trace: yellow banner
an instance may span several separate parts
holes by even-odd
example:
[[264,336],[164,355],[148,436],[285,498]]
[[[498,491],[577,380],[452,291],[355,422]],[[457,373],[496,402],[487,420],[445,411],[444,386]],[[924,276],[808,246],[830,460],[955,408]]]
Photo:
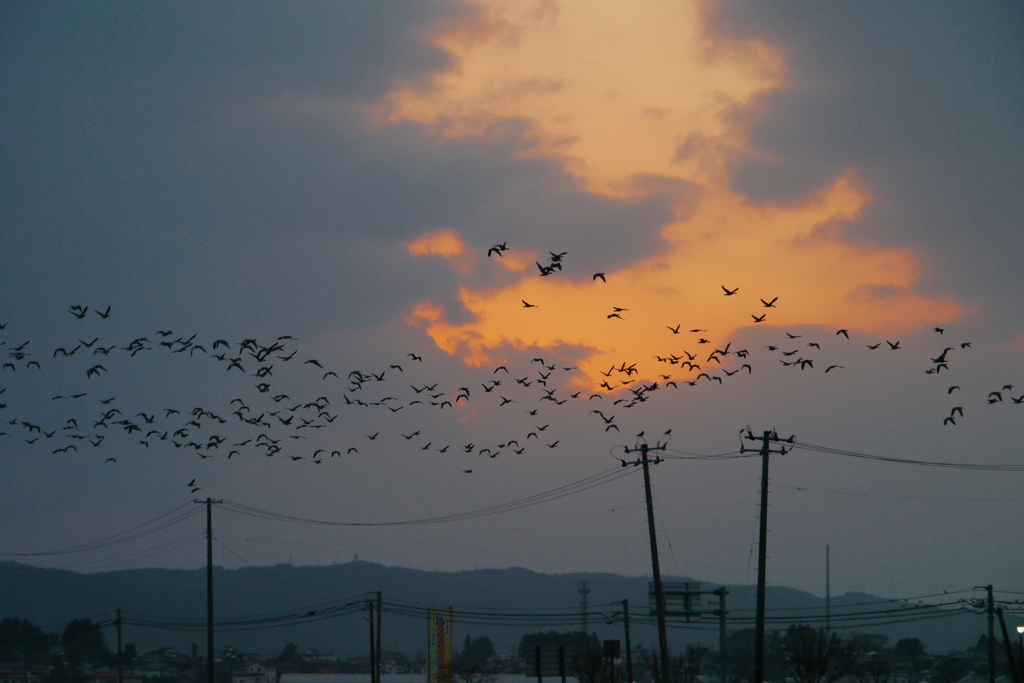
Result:
[[452,679],[451,668],[452,656],[451,633],[451,615],[450,611],[433,610],[428,613],[428,683],[451,683]]

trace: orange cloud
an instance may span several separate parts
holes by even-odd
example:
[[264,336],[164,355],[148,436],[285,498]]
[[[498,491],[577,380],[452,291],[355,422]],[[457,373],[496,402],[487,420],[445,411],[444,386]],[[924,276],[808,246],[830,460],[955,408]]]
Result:
[[[468,364],[479,365],[497,362],[502,349],[577,347],[585,350],[577,362],[590,387],[599,385],[609,366],[637,362],[642,378],[651,379],[666,369],[653,362],[654,357],[698,352],[697,338],[708,337],[721,349],[740,328],[756,324],[752,316],[766,314],[765,323],[786,328],[807,325],[841,327],[880,334],[911,330],[959,315],[963,309],[953,300],[933,300],[913,292],[912,285],[920,271],[912,254],[906,250],[877,248],[837,241],[828,228],[854,218],[868,197],[847,178],[798,205],[758,206],[730,192],[708,193],[690,218],[667,225],[662,233],[671,246],[660,254],[606,274],[607,282],[529,275],[511,285],[492,289],[461,288],[459,299],[472,316],[469,322],[455,326],[443,320],[439,309],[419,310],[410,315],[445,352],[463,354]],[[777,298],[776,308],[766,309],[760,300]],[[739,290],[727,298],[722,287]],[[611,319],[615,307],[628,309]],[[696,328],[708,331],[699,335],[685,332]],[[678,337],[667,328],[681,326]]]
[[467,256],[465,246],[457,233],[451,229],[444,229],[425,234],[415,240],[403,244],[411,255],[417,256],[424,255],[439,255],[449,260],[460,274],[467,274],[472,270],[471,261]]
[[612,0],[525,3],[480,0],[475,18],[436,37],[437,45],[452,55],[453,67],[432,77],[426,86],[409,84],[398,87],[376,114],[383,120],[418,121],[447,137],[499,135],[504,123],[514,121],[524,125],[532,146],[522,154],[554,158],[588,190],[614,196],[628,196],[637,192],[631,179],[640,175],[656,175],[705,184],[725,183],[727,153],[746,146],[732,119],[758,96],[782,83],[782,58],[778,51],[760,42],[713,39],[705,33],[701,4],[647,0],[625,6]]
[[412,255],[437,254],[449,258],[465,254],[465,247],[459,236],[454,230],[446,229],[423,235],[418,239],[404,244]]
[[[921,268],[912,251],[844,240],[838,226],[855,221],[870,198],[850,173],[809,196],[784,204],[757,204],[731,189],[727,163],[740,151],[750,152],[742,125],[751,119],[758,96],[784,83],[784,66],[780,51],[763,43],[727,41],[707,34],[700,4],[647,0],[628,9],[612,1],[526,3],[479,0],[476,18],[435,38],[454,60],[425,86],[399,85],[376,114],[382,120],[416,120],[444,137],[490,136],[505,123],[516,121],[531,145],[521,153],[554,160],[588,192],[623,198],[642,195],[647,187],[682,187],[673,198],[675,218],[662,227],[663,252],[606,274],[608,282],[574,281],[560,273],[540,278],[528,258],[501,264],[524,275],[510,284],[488,289],[460,288],[460,302],[471,315],[467,323],[450,325],[436,307],[420,306],[407,319],[425,330],[441,348],[476,365],[494,361],[507,348],[576,346],[587,385],[596,386],[609,366],[635,362],[648,379],[665,370],[651,363],[652,356],[696,350],[696,335],[674,335],[666,327],[702,328],[720,344],[763,313],[771,326],[822,325],[882,333],[909,330],[959,315],[963,308],[953,300],[926,298],[913,290]],[[759,300],[779,297],[777,308],[766,309]],[[725,297],[721,287],[739,288],[736,296]],[[614,305],[628,310],[610,318]]]

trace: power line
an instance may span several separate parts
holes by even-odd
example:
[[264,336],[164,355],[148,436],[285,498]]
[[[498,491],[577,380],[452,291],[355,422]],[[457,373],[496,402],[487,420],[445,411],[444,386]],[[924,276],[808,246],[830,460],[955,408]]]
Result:
[[840,491],[799,486],[790,486],[773,483],[772,488],[780,488],[803,492],[808,492],[857,497],[865,497],[904,500],[926,500],[956,502],[1024,502],[1024,498],[1014,497],[983,498],[971,497],[925,496],[898,495]]
[[887,456],[883,456],[850,451],[795,441],[792,447],[815,452],[899,464],[981,471],[1024,472],[1024,464],[990,464],[968,463],[957,463],[911,459],[904,459]]
[[199,510],[191,510],[165,521],[159,521],[180,511],[190,504],[186,503],[154,519],[127,530],[106,538],[78,546],[58,550],[35,552],[0,552],[0,556],[15,557],[38,557],[71,554],[92,551],[102,549],[142,538],[182,522],[199,513]]
[[265,510],[227,500],[224,501],[225,509],[240,514],[261,518],[290,523],[325,526],[358,527],[383,527],[423,525],[444,523],[479,518],[522,509],[549,502],[589,490],[633,474],[632,470],[624,471],[620,468],[613,468],[587,478],[541,493],[517,500],[504,503],[491,507],[434,517],[384,522],[351,522],[331,520],[321,520],[288,515]]

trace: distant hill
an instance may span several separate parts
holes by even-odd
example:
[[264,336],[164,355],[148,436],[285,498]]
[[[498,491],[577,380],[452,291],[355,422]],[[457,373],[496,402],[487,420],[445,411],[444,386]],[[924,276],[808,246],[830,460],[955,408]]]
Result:
[[[544,574],[520,568],[433,572],[355,561],[344,564],[299,567],[287,565],[214,570],[215,618],[306,612],[328,603],[358,601],[379,590],[386,600],[434,608],[522,610],[527,613],[550,608],[572,609],[573,616],[562,626],[468,624],[453,620],[456,644],[469,635],[490,637],[499,652],[512,652],[523,633],[552,630],[577,632],[581,627],[579,581],[590,581],[588,629],[602,639],[622,639],[622,625],[605,623],[611,602],[629,599],[634,644],[655,644],[657,630],[646,623],[649,578],[599,573]],[[202,570],[141,569],[85,574],[8,562],[0,564],[0,617],[26,617],[48,632],[60,632],[72,618],[108,619],[119,607],[126,616],[202,622],[206,613],[206,571]],[[217,650],[227,645],[268,658],[277,656],[287,642],[344,657],[364,654],[369,645],[367,614],[361,613],[284,627],[216,633]],[[919,637],[933,654],[973,646],[986,628],[984,617],[963,614],[945,618],[850,629],[887,635],[892,643],[905,637]],[[386,610],[382,624],[383,647],[414,656],[425,651],[425,619]],[[194,642],[205,653],[205,630],[172,630],[126,626],[122,637],[143,652],[165,644],[187,652]],[[790,588],[773,586],[767,592],[768,609],[790,614],[821,615],[825,599]],[[697,641],[717,649],[717,619],[685,626],[677,624],[669,632],[674,647]],[[893,602],[865,594],[848,594],[831,599],[836,628],[844,626],[839,617],[843,611],[881,610]],[[729,616],[753,616],[755,590],[753,586],[727,586]],[[693,581],[685,577],[666,577],[666,581]],[[769,628],[785,629],[786,624],[772,623]],[[110,628],[106,639],[113,645],[114,633]],[[729,629],[752,627],[729,623]],[[702,584],[707,591],[718,584]]]

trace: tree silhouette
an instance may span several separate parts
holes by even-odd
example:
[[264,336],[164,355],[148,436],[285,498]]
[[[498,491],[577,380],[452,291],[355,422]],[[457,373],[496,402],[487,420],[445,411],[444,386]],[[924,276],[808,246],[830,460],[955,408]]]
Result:
[[790,626],[784,639],[789,667],[790,675],[797,683],[831,683],[852,671],[854,659],[852,643],[844,640],[834,633],[828,633],[823,629],[814,629],[806,625]]

